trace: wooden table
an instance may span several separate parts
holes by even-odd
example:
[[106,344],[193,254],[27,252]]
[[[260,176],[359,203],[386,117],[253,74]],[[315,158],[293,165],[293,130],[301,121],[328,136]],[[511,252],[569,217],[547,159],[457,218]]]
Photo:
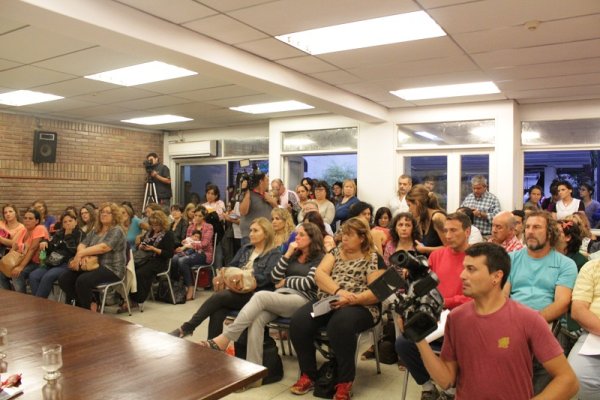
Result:
[[[0,326],[8,329],[8,344],[3,351],[7,354],[8,373],[22,373],[22,388],[24,392],[18,399],[42,399],[42,389],[46,383],[43,377],[41,347],[46,344],[57,343],[63,345],[63,361],[62,376],[58,382],[64,400],[78,399],[128,399],[218,399],[267,375],[265,368],[211,349],[106,315],[101,315],[76,307],[0,289]],[[2,374],[4,380],[8,375]]]

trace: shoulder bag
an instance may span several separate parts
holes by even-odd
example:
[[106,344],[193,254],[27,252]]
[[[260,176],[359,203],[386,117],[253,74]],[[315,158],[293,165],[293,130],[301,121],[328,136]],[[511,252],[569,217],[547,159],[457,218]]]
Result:
[[11,273],[13,269],[17,267],[24,258],[24,254],[21,253],[15,250],[11,250],[0,259],[0,271],[7,277],[11,277]]
[[100,265],[99,262],[99,258],[96,256],[87,256],[82,258],[80,266],[80,270],[83,271],[92,271],[98,269]]
[[215,278],[213,278],[213,287],[215,291],[219,291],[227,289],[233,292],[243,294],[252,292],[257,288],[257,283],[252,269],[242,269],[235,267],[223,267],[217,271]]

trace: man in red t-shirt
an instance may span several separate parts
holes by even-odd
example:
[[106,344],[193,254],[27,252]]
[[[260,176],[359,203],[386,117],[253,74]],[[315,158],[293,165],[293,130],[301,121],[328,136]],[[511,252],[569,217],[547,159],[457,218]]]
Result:
[[578,382],[559,345],[539,313],[505,297],[502,292],[510,271],[510,259],[504,248],[492,243],[478,243],[467,249],[461,276],[464,294],[475,300],[459,306],[450,313],[447,320],[441,358],[437,357],[425,340],[416,343],[427,370],[435,382],[443,388],[456,387],[456,399],[484,399],[488,398],[512,400],[531,399],[533,395],[532,376],[532,360],[535,355],[552,377],[551,383],[534,399],[569,399],[577,393]]
[[[447,245],[431,253],[429,257],[430,269],[435,272],[439,279],[438,289],[443,297],[445,309],[452,309],[472,299],[463,295],[462,284],[460,277],[463,267],[463,262],[465,255],[465,251],[469,246],[468,242],[471,228],[471,222],[468,216],[462,213],[453,213],[448,215],[444,224],[444,234]],[[415,380],[422,388],[421,400],[438,399],[439,394],[425,367],[415,344],[400,335],[396,340],[395,348],[400,359]],[[454,391],[443,394],[444,398],[451,399]]]

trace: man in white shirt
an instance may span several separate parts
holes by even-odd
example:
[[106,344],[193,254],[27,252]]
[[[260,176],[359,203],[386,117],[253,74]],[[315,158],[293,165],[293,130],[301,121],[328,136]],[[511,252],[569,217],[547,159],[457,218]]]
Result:
[[398,189],[396,194],[390,199],[389,203],[389,207],[392,213],[392,217],[402,212],[409,212],[409,208],[406,200],[406,196],[412,187],[412,178],[408,175],[402,174],[398,179]]
[[290,212],[292,208],[298,210],[298,199],[297,194],[293,191],[287,189],[281,179],[277,178],[271,182],[271,187],[274,192],[278,193],[279,197],[279,208],[287,208]]

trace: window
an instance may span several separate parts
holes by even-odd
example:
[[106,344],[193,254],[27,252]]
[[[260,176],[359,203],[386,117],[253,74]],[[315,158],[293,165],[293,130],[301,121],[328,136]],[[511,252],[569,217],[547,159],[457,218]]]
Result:
[[303,131],[287,132],[282,132],[282,148],[283,152],[298,152],[321,151],[354,151],[357,149],[358,129],[355,127],[343,128]]
[[413,185],[424,182],[427,179],[433,178],[434,184],[433,190],[437,197],[442,209],[446,209],[447,203],[447,174],[448,164],[446,156],[413,156],[404,158],[405,162],[404,169],[405,173],[411,176],[413,180]]
[[460,196],[461,202],[472,192],[471,183],[471,178],[477,175],[481,175],[485,177],[488,182],[488,187],[490,186],[489,177],[489,154],[484,154],[482,155],[461,155],[461,191]]
[[397,146],[400,148],[428,148],[444,146],[454,146],[477,145],[494,146],[496,133],[494,120],[481,120],[479,121],[467,121],[413,124],[399,125],[397,135]]

